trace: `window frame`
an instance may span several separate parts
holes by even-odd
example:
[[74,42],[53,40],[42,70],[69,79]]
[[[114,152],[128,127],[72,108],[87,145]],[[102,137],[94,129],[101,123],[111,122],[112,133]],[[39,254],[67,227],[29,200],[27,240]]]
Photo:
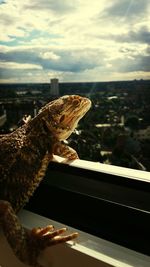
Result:
[[136,251],[150,256],[149,238],[150,234],[150,178],[150,173],[141,171],[133,170],[126,168],[111,166],[104,164],[99,164],[99,170],[95,167],[92,162],[77,160],[70,164],[55,162],[50,162],[47,172],[45,177],[25,208],[33,212],[59,222],[104,239]]

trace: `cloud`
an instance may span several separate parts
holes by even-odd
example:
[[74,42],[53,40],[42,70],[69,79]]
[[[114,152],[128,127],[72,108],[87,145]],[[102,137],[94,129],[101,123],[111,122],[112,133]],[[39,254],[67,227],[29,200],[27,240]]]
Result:
[[[69,71],[72,72],[78,72],[83,71],[87,69],[91,69],[100,64],[100,62],[97,58],[98,54],[101,55],[101,51],[96,50],[92,49],[87,51],[83,50],[54,50],[54,51],[43,49],[39,48],[41,49],[36,49],[36,52],[34,49],[16,50],[12,50],[5,52],[0,53],[0,57],[2,62],[13,62],[23,64],[32,64],[40,66],[44,69],[48,69],[67,72]],[[102,63],[102,57],[101,59],[101,65]]]
[[[127,77],[127,70],[131,71],[129,77],[135,77],[136,70],[144,77],[144,69],[147,78],[147,71],[149,68],[148,59],[148,45],[150,42],[150,33],[148,12],[150,12],[149,7],[149,0],[116,0],[112,1],[100,0],[93,0],[91,5],[91,0],[64,0],[32,0],[21,1],[19,0],[5,0],[6,4],[0,5],[1,39],[0,43],[1,47],[0,59],[1,59],[1,70],[5,78],[17,80],[17,74],[19,80],[29,81],[37,79],[43,81],[43,79],[47,80],[46,76],[58,76],[65,80],[103,80],[120,77]],[[136,79],[138,74],[136,72]]]
[[137,30],[129,30],[127,33],[123,34],[111,34],[111,38],[116,41],[119,42],[134,43],[138,42],[136,43],[141,43],[150,44],[150,31],[147,26],[144,26],[139,29]]
[[0,19],[0,23],[1,23],[6,26],[10,26],[10,24],[14,24],[15,23],[15,19],[12,14],[11,16],[9,15],[6,16],[3,12],[3,14],[1,14]]
[[142,70],[146,72],[150,72],[150,56],[143,56],[141,59],[141,63],[140,61],[142,69]]
[[0,0],[0,5],[2,5],[6,3],[4,0]]
[[112,43],[114,42],[119,45],[119,44],[122,45],[122,43],[126,44],[126,46],[128,46],[127,50],[129,50],[133,52],[132,46],[135,46],[136,43],[136,48],[141,45],[149,45],[150,43],[150,29],[149,30],[147,26],[144,26],[136,30],[133,29],[133,30],[126,31],[125,33],[117,33],[113,32],[108,35],[108,34],[101,33],[96,35],[91,35],[91,38],[94,37],[102,41],[100,42],[106,41],[111,43],[114,45],[116,45]]
[[0,62],[0,68],[3,69],[11,69],[9,70],[13,69],[17,70],[18,69],[26,70],[27,68],[27,70],[31,69],[34,70],[38,69],[42,69],[42,67],[38,65],[32,64],[27,64],[29,63],[23,64],[22,64],[11,62]]
[[25,69],[22,74],[22,69],[17,69],[19,68],[15,69],[16,68],[12,69],[8,69],[0,68],[0,79],[3,81],[7,81],[7,80],[19,82],[24,82],[24,79],[28,80],[28,82],[31,82],[33,79],[35,83],[36,81],[36,80],[40,75],[40,78],[41,80],[41,76],[42,72],[41,71],[36,69],[35,71],[33,68],[32,72],[30,69]]
[[[136,46],[130,48],[127,46],[123,46],[119,52],[117,46],[116,49],[110,53],[103,53],[103,50],[99,49],[60,49],[52,49],[51,47],[47,48],[41,47],[34,49],[34,47],[30,48],[26,47],[24,49],[20,47],[19,49],[6,48],[0,53],[1,63],[1,76],[2,80],[5,79],[12,78],[20,80],[35,81],[41,81],[47,80],[48,77],[58,77],[62,80],[69,81],[70,78],[73,81],[77,81],[78,79],[83,81],[102,80],[113,79],[115,73],[118,73],[118,77],[122,77],[128,73],[133,73],[137,79],[138,73],[142,73],[143,77],[145,71],[146,78],[150,69],[150,63],[149,51],[148,47],[143,50],[143,46],[140,51]],[[133,76],[128,74],[127,78]]]
[[101,12],[100,17],[107,17],[115,19],[121,18],[122,19],[131,20],[137,18],[139,19],[139,15],[140,16],[147,13],[148,11],[149,4],[149,0],[120,0],[114,0],[116,1],[112,1],[112,5],[108,7],[106,7],[102,13]]
[[[116,72],[124,73],[141,72],[150,73],[150,55],[136,55],[133,57],[124,57],[124,59],[120,60],[121,59],[112,60],[112,66]],[[114,67],[115,65],[115,69]]]
[[66,1],[58,0],[48,0],[50,1],[44,0],[31,0],[33,1],[28,1],[28,3],[23,5],[25,9],[38,10],[48,10],[52,11],[56,13],[62,14],[68,12],[69,12],[75,9],[75,7],[74,2],[78,2],[75,0],[64,0]]

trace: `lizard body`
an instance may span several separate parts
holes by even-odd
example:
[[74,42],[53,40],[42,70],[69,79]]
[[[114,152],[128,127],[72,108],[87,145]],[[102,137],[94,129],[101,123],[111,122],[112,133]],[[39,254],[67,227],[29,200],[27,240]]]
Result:
[[52,159],[54,154],[66,157],[70,160],[72,160],[79,157],[75,151],[61,142],[69,137],[77,125],[78,122],[85,114],[89,110],[91,103],[89,99],[76,95],[71,95],[69,96],[64,96],[49,103],[42,108],[36,117],[30,120],[11,134],[0,135],[0,218],[0,223],[8,241],[18,258],[22,261],[34,266],[40,266],[37,261],[37,258],[39,254],[45,247],[70,240],[76,237],[78,233],[74,233],[70,235],[62,236],[61,235],[66,229],[55,230],[51,225],[45,228],[29,230],[25,229],[20,223],[16,214],[25,204],[29,199],[44,176],[49,163]]

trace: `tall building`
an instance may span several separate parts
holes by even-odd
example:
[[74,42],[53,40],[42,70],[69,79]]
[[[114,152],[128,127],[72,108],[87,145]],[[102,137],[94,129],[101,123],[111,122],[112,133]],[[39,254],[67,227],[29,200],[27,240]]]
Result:
[[59,80],[56,78],[54,78],[50,80],[51,84],[50,88],[50,92],[51,96],[59,96]]

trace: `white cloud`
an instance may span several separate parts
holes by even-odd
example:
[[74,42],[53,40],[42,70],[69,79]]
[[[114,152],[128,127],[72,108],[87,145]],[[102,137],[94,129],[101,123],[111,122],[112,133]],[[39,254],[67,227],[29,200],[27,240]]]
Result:
[[60,58],[60,56],[55,53],[51,51],[46,51],[48,52],[41,52],[39,53],[41,57],[41,58],[51,60],[59,60]]
[[0,62],[0,68],[7,69],[18,69],[27,70],[32,69],[36,70],[34,69],[41,70],[42,68],[42,67],[38,65],[32,64],[26,64],[28,63],[24,64],[17,63],[11,62]]

